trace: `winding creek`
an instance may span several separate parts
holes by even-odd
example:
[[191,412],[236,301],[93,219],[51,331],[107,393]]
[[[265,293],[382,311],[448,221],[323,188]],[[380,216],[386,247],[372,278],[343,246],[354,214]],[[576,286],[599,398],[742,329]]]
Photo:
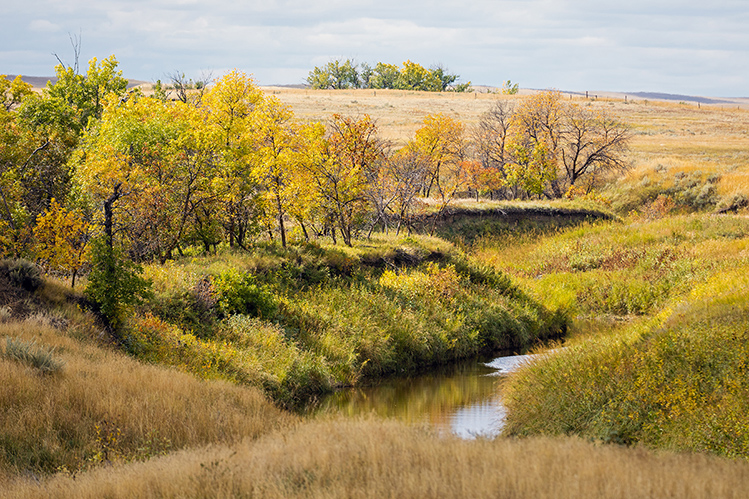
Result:
[[502,404],[500,382],[503,376],[530,358],[529,354],[474,359],[414,377],[390,379],[376,385],[340,390],[326,397],[307,411],[309,415],[340,414],[352,417],[369,414],[375,414],[380,417],[395,418],[412,424],[429,424],[439,431],[453,433],[463,438],[488,437],[496,436],[501,430],[505,414]]

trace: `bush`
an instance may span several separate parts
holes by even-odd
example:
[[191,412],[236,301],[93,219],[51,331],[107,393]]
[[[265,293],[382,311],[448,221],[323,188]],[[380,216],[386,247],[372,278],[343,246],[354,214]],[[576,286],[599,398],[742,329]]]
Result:
[[116,330],[120,327],[124,319],[124,311],[127,306],[136,304],[150,296],[150,290],[151,282],[141,277],[142,268],[131,261],[127,260],[121,250],[109,246],[104,239],[96,239],[92,245],[92,267],[85,293],[98,307],[100,312],[110,327]]
[[228,269],[212,279],[217,301],[217,305],[221,313],[227,317],[234,314],[242,314],[265,319],[272,319],[277,315],[278,309],[274,296],[266,287],[257,283],[255,277],[248,273],[242,273],[235,269]]
[[738,210],[747,207],[749,204],[749,199],[744,193],[738,193],[729,198],[722,198],[716,207],[716,211],[720,213],[725,213]]
[[26,260],[20,259],[15,260],[5,260],[0,264],[0,268],[6,272],[11,283],[16,286],[30,292],[37,290],[43,282],[40,270],[36,265]]
[[64,362],[54,357],[54,349],[49,349],[37,346],[35,341],[25,341],[18,338],[7,337],[4,356],[9,359],[24,363],[39,370],[42,374],[54,374],[61,371],[64,365]]

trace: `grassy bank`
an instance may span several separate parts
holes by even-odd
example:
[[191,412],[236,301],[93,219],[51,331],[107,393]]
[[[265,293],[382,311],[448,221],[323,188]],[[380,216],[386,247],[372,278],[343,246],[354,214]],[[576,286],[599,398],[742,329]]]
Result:
[[455,199],[435,222],[433,218],[436,214],[434,205],[428,205],[423,216],[414,221],[415,228],[421,232],[429,232],[434,225],[437,236],[469,246],[479,239],[488,237],[499,238],[515,237],[520,234],[530,237],[552,233],[588,222],[617,219],[616,215],[602,203],[588,200],[516,201],[498,201],[466,199]]
[[641,444],[675,450],[704,451],[734,457],[749,457],[749,420],[747,407],[749,384],[745,375],[747,321],[749,220],[742,216],[689,215],[653,221],[636,218],[621,224],[603,224],[574,230],[525,244],[525,249],[499,248],[488,243],[479,251],[486,260],[506,265],[519,250],[528,255],[524,262],[509,268],[552,308],[563,309],[576,316],[577,326],[586,333],[513,376],[505,390],[509,414],[505,433],[513,435],[574,434],[609,442]]
[[126,348],[137,357],[150,362],[172,365],[205,378],[221,378],[262,388],[274,399],[289,407],[338,386],[351,385],[395,374],[406,374],[496,349],[525,346],[562,334],[567,325],[564,314],[551,313],[523,293],[507,276],[470,258],[442,239],[422,237],[392,238],[382,236],[357,243],[352,249],[308,244],[284,249],[274,245],[260,246],[250,253],[227,252],[208,257],[183,258],[164,266],[147,266],[145,275],[154,281],[155,297],[132,318],[122,336]]

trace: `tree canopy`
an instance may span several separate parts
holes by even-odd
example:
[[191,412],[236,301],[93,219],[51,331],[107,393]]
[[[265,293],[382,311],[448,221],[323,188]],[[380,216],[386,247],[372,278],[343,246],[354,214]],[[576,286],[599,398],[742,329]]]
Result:
[[451,74],[441,64],[428,69],[417,63],[407,60],[401,66],[380,62],[373,67],[366,63],[358,64],[350,59],[342,60],[338,59],[330,61],[324,65],[315,67],[309,74],[307,82],[312,88],[321,89],[368,88],[445,92],[443,91],[456,91],[461,92],[470,91],[470,82],[459,84],[455,83],[461,78],[456,74]]

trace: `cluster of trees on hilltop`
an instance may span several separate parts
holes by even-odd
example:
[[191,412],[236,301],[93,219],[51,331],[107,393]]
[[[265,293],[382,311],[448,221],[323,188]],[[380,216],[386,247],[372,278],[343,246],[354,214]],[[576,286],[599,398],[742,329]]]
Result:
[[221,243],[247,249],[262,233],[286,246],[291,227],[299,239],[326,235],[351,246],[353,238],[377,228],[408,231],[423,198],[432,198],[441,213],[458,194],[467,190],[506,199],[560,197],[572,188],[590,191],[603,173],[625,168],[622,158],[628,135],[626,127],[612,118],[562,100],[557,92],[548,91],[517,101],[500,100],[473,131],[446,115],[427,115],[413,138],[399,149],[379,137],[376,123],[367,116],[333,115],[327,123],[299,123],[290,109],[276,98],[261,92],[250,77],[236,70],[225,75],[194,99],[168,100],[162,92],[149,97],[135,90],[128,93],[114,56],[100,62],[93,58],[85,75],[61,65],[55,68],[58,79],[38,95],[20,80],[0,79],[0,145],[0,256],[31,257],[47,267],[74,275],[82,268],[90,268],[91,295],[105,308],[107,296],[130,296],[142,285],[129,261],[166,260],[192,244],[211,252]]
[[342,60],[333,60],[322,66],[315,67],[308,75],[307,82],[314,89],[339,89],[356,88],[389,89],[441,92],[446,91],[466,92],[470,90],[471,82],[463,83],[457,83],[460,77],[456,74],[449,73],[446,69],[439,65],[428,69],[418,64],[408,60],[400,67],[396,65],[379,62],[373,67],[366,63],[357,64],[350,59]]

